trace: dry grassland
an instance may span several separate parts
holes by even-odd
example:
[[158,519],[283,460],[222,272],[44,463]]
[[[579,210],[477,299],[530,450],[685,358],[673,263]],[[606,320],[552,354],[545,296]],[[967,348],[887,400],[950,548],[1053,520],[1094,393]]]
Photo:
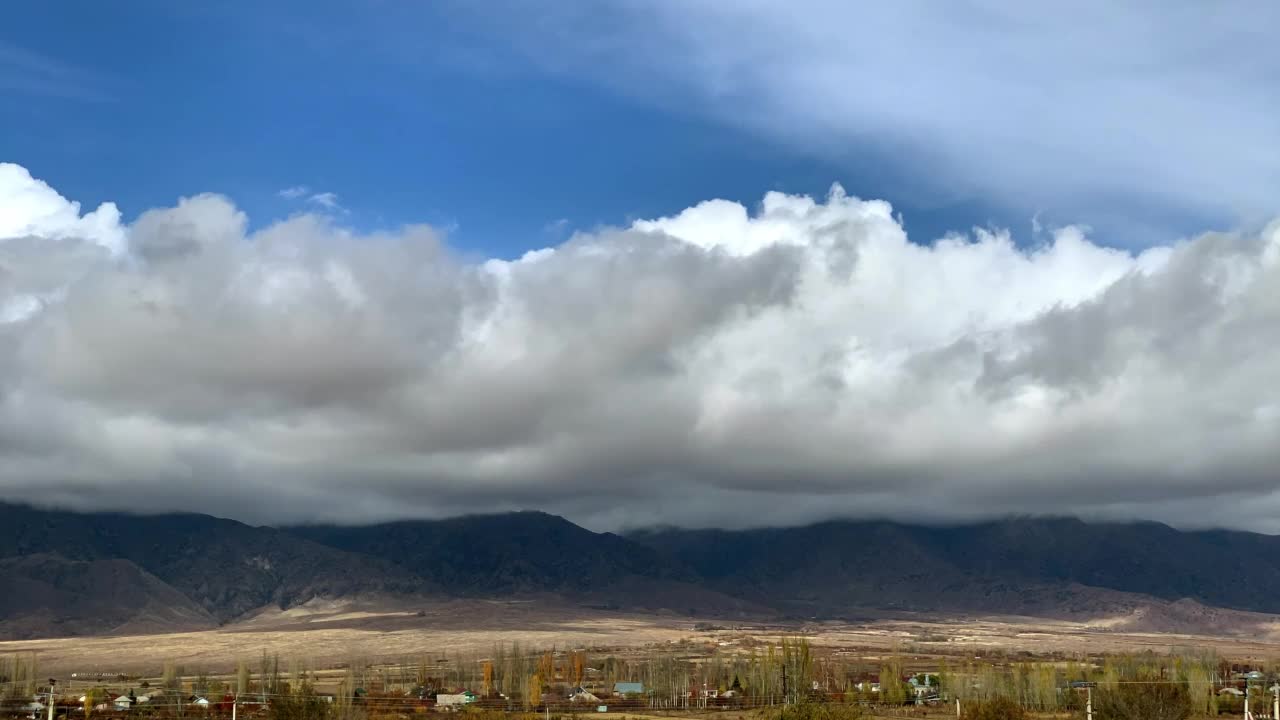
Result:
[[375,661],[397,661],[424,655],[483,654],[500,642],[519,641],[525,648],[584,647],[625,653],[627,649],[681,642],[732,649],[791,635],[806,635],[814,645],[871,658],[880,652],[962,657],[984,652],[1028,653],[1038,657],[1150,650],[1157,652],[1208,647],[1225,656],[1242,660],[1280,659],[1280,629],[1273,625],[1258,625],[1242,636],[1127,631],[1122,618],[1076,622],[1018,618],[926,618],[907,616],[856,623],[732,623],[666,615],[649,615],[552,606],[535,602],[452,601],[419,607],[379,607],[317,602],[286,611],[271,611],[213,631],[0,642],[0,653],[31,650],[38,652],[41,666],[50,673],[91,672],[154,672],[165,660],[218,672],[231,669],[238,660],[256,661],[263,652],[306,661],[313,669],[357,657]]

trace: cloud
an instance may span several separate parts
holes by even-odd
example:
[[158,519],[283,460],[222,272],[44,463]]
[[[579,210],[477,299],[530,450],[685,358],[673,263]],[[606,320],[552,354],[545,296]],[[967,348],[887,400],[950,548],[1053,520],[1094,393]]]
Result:
[[310,202],[330,210],[340,210],[344,209],[338,204],[338,195],[332,192],[313,193],[308,199]]
[[313,192],[308,186],[300,185],[287,188],[279,191],[278,195],[282,198],[289,200],[305,199],[307,202],[331,211],[346,212],[345,208],[338,202],[338,194],[331,192]]
[[1279,529],[1280,389],[1280,224],[1259,233],[1209,234],[1135,254],[1096,245],[1077,227],[1046,230],[1046,243],[1025,250],[1003,232],[981,231],[924,244],[909,242],[888,203],[848,197],[837,185],[825,199],[769,193],[757,209],[717,199],[624,228],[599,230],[509,261],[470,262],[453,253],[437,231],[425,225],[365,236],[323,215],[302,214],[255,231],[228,198],[206,194],[146,212],[126,228],[106,205],[87,214],[17,166],[4,166],[0,186],[0,496],[96,508],[196,510],[261,522],[325,519],[355,521],[537,506],[603,529],[658,522],[730,526],[800,522],[845,514],[956,520],[1025,511]]
[[652,3],[564,4],[550,11],[510,2],[500,14],[453,6],[460,19],[485,28],[542,71],[592,81],[614,92],[682,114],[702,115],[840,166],[859,178],[873,173],[878,187],[921,207],[971,199],[1028,215],[1043,208],[1049,217],[1073,217],[1113,229],[1140,224],[1179,228],[1261,221],[1269,217],[1280,172],[1280,86],[1270,80],[1280,72],[1280,48],[1269,31],[1280,19],[1280,5],[1248,1],[1230,11],[1204,4],[1086,2],[1061,6],[984,0],[939,4],[918,0],[869,6],[816,0],[794,3],[664,0]]
[[0,163],[0,198],[4,199],[0,215],[0,238],[40,237],[56,240],[76,239],[89,242],[115,252],[122,252],[124,245],[124,231],[119,210],[113,203],[103,203],[94,211],[81,215],[79,203],[68,201],[45,183],[33,178],[25,168],[11,163]]

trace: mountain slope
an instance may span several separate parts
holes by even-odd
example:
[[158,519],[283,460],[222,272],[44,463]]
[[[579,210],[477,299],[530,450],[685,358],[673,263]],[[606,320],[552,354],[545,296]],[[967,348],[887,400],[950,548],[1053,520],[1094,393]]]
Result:
[[29,638],[51,635],[107,634],[197,630],[217,626],[215,618],[180,592],[127,560],[71,560],[52,554],[36,554],[0,560],[0,577],[4,577],[6,591],[0,594],[0,637]]
[[[1003,610],[1023,604],[1019,598],[1040,598],[1053,589],[1099,588],[1174,601],[1187,598],[1213,606],[1280,613],[1280,537],[1227,531],[1182,532],[1157,523],[1089,524],[1075,519],[1015,518],[1002,521],[955,527],[925,527],[886,522],[835,521],[806,527],[732,532],[713,530],[669,530],[634,533],[630,538],[685,561],[718,589],[740,595],[771,598],[774,603],[821,612],[837,611],[842,606]],[[798,589],[789,595],[782,588]]]
[[359,527],[312,526],[289,528],[289,532],[303,538],[354,553],[382,558],[431,581],[452,594],[467,595],[584,591],[601,588],[631,577],[675,581],[697,581],[697,576],[651,547],[608,533],[594,533],[557,516],[529,511],[493,515],[467,516],[435,521],[409,521]]
[[0,504],[0,558],[53,552],[67,559],[89,561],[121,559],[130,561],[182,593],[222,622],[267,605],[288,606],[318,596],[337,596],[375,592],[415,593],[429,590],[429,586],[420,579],[376,558],[358,556],[302,539],[276,529],[251,527],[237,522],[193,514],[146,516],[115,514],[85,514],[37,510],[23,506]]
[[1186,618],[1207,617],[1204,606],[1280,613],[1280,537],[1225,531],[1184,532],[1153,523],[1091,524],[1069,519],[1019,518],[963,526],[933,527],[878,521],[834,521],[804,527],[751,530],[652,530],[623,536],[592,532],[551,514],[528,512],[352,527],[315,526],[275,529],[193,514],[146,516],[57,512],[0,503],[0,573],[8,593],[0,606],[0,634],[108,633],[116,628],[178,627],[227,622],[268,606],[290,608],[311,600],[435,596],[500,598],[537,595],[551,601],[708,615],[777,614],[838,617],[888,609],[1083,617],[1137,612],[1148,602]]

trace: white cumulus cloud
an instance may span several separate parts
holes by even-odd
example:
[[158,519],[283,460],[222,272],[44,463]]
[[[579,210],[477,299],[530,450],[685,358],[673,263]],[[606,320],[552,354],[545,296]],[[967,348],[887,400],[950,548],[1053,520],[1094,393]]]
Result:
[[1151,518],[1186,524],[1238,523],[1277,531],[1280,400],[1280,225],[1261,233],[1205,235],[1136,253],[1104,247],[1074,226],[1045,232],[1043,244],[1023,248],[997,230],[912,243],[887,203],[850,197],[837,186],[822,199],[769,192],[757,208],[713,199],[669,216],[589,233],[511,261],[469,262],[454,254],[437,231],[424,225],[364,236],[325,216],[302,214],[255,231],[229,198],[206,194],[148,211],[126,227],[111,205],[87,214],[15,165],[0,173],[0,498],[38,498],[86,507],[201,510],[256,521],[377,519],[525,507],[543,508],[601,528],[654,523],[739,526],[798,522],[839,515],[884,515],[905,519],[959,519],[1026,511]]

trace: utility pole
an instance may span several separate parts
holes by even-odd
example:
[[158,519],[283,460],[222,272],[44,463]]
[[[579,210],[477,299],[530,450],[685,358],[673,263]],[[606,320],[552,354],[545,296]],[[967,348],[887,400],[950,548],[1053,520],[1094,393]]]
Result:
[[54,720],[54,715],[56,699],[55,690],[56,680],[51,678],[50,681],[50,687],[48,701],[48,720]]
[[238,700],[238,691],[233,697],[233,704],[232,709],[231,720],[236,720]]
[[1251,720],[1251,716],[1249,708],[1249,692],[1250,688],[1246,680],[1246,686],[1244,698],[1244,707],[1243,720]]
[[961,700],[957,697],[955,701],[956,707],[957,718],[961,718]]
[[1086,710],[1087,720],[1093,720],[1092,697],[1092,686],[1087,687]]
[[1273,720],[1280,720],[1280,683],[1273,685],[1273,712],[1272,716]]

